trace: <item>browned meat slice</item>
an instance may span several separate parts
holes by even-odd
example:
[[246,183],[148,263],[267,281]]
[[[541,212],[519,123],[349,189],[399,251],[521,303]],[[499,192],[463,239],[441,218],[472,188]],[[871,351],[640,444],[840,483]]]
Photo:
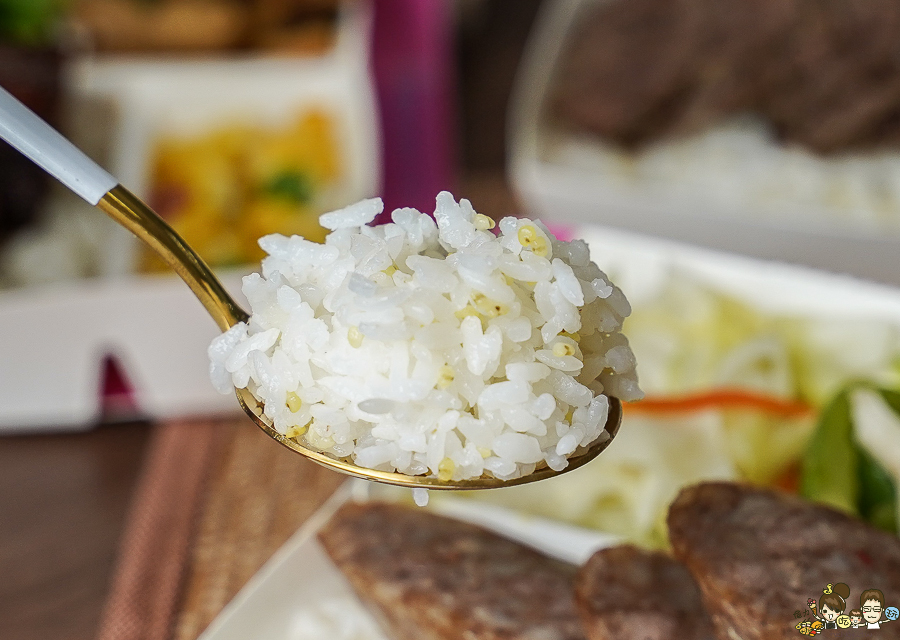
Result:
[[438,516],[425,510],[385,504],[346,504],[319,534],[323,546],[388,633],[395,640],[585,640],[573,601],[575,568],[475,526]]
[[697,45],[703,24],[702,15],[695,0],[630,0],[623,2],[602,3],[590,12],[575,34],[563,61],[554,102],[556,112],[559,117],[584,129],[625,146],[638,146],[661,135],[677,118],[689,94]]
[[794,34],[795,55],[785,51],[783,68],[793,72],[784,75],[782,84],[773,86],[764,109],[787,138],[824,153],[858,146],[886,118],[897,112],[900,105],[900,64],[896,58],[897,36],[900,31],[900,5],[894,0],[869,0],[865,2],[841,0],[817,0],[806,5],[814,12]]
[[582,16],[561,61],[551,104],[555,117],[572,128],[587,131],[625,147],[636,149],[663,138],[694,134],[736,113],[749,112],[765,117],[783,141],[801,144],[820,153],[876,148],[896,144],[882,133],[891,131],[900,111],[900,3],[896,0],[612,0],[598,3]]
[[723,118],[740,111],[760,112],[773,83],[777,80],[779,71],[765,61],[777,56],[776,52],[789,44],[803,14],[801,0],[717,0],[703,3],[704,26],[701,32],[697,56],[695,89],[688,106],[673,130],[674,134],[689,134],[704,130]]
[[715,640],[712,624],[703,607],[699,590],[691,575],[681,563],[660,552],[649,552],[628,545],[601,550],[594,554],[580,572],[576,584],[576,603],[589,639],[596,640]]
[[[772,640],[797,638],[795,611],[805,612],[808,598],[820,599],[826,584],[846,583],[851,588],[845,612],[859,608],[859,597],[865,589],[881,589],[890,607],[900,601],[900,539],[829,508],[805,502],[796,497],[739,484],[705,483],[684,489],[670,508],[668,519],[670,538],[676,558],[684,562],[697,581],[719,639]],[[900,638],[900,622],[886,622],[877,633],[882,638]],[[851,628],[827,630],[828,638],[858,637],[859,631]]]

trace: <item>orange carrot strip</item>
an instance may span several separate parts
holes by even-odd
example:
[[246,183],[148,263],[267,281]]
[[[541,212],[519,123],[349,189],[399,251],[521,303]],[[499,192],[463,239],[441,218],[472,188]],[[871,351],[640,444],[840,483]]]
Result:
[[784,416],[801,416],[813,413],[814,408],[805,402],[798,400],[778,398],[758,392],[737,388],[721,388],[680,396],[665,396],[649,397],[626,405],[626,411],[633,413],[660,414],[665,413],[686,413],[709,409],[752,409]]

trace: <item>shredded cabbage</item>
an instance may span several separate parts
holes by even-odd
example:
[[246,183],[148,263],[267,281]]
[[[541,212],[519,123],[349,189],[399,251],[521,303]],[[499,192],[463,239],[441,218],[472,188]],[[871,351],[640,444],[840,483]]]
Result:
[[[783,399],[800,399],[818,409],[850,380],[863,377],[885,386],[900,387],[900,327],[887,322],[784,315],[759,311],[742,300],[678,271],[670,271],[664,281],[655,281],[652,297],[629,289],[634,311],[623,327],[636,357],[641,384],[648,398],[684,394],[728,386],[749,389]],[[540,515],[616,533],[631,541],[650,546],[662,546],[666,541],[664,521],[669,503],[683,486],[705,479],[735,479],[770,485],[799,463],[815,426],[813,416],[786,418],[748,410],[705,411],[677,416],[630,415],[625,405],[625,417],[617,439],[599,459],[583,468],[555,479],[476,497]],[[617,279],[630,280],[622,274],[614,274]]]

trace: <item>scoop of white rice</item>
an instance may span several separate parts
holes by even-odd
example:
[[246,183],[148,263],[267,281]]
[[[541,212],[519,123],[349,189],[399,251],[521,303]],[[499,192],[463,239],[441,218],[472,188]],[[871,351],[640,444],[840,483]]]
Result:
[[251,318],[216,338],[209,348],[211,380],[223,394],[245,387],[262,401],[277,430],[307,446],[368,468],[458,480],[489,474],[505,480],[531,473],[537,466],[565,469],[569,455],[607,435],[608,394],[627,401],[640,398],[632,352],[620,329],[631,308],[622,293],[590,260],[586,243],[558,241],[540,222],[509,217],[502,220],[495,236],[491,219],[476,213],[469,202],[441,192],[433,217],[408,208],[394,210],[391,224],[367,226],[384,207],[380,199],[368,200],[322,216],[323,225],[332,230],[323,244],[277,234],[263,237],[258,243],[269,255],[262,262],[262,273],[244,277],[243,290],[251,305]]

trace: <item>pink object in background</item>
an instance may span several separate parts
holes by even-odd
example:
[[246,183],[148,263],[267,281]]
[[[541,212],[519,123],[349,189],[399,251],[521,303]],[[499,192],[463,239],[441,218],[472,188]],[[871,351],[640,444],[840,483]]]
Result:
[[103,360],[100,392],[101,420],[106,421],[127,420],[136,418],[141,414],[134,388],[128,379],[123,367],[114,355],[107,355]]
[[433,212],[436,194],[453,186],[455,155],[454,135],[456,128],[455,90],[450,3],[445,0],[377,0],[373,2],[374,18],[372,60],[381,117],[383,181],[382,196],[385,202],[385,211],[378,223],[386,222],[391,211],[398,207],[414,207],[424,212]]
[[562,241],[570,241],[575,239],[575,231],[571,226],[560,223],[553,223],[545,222],[546,226],[556,238]]

